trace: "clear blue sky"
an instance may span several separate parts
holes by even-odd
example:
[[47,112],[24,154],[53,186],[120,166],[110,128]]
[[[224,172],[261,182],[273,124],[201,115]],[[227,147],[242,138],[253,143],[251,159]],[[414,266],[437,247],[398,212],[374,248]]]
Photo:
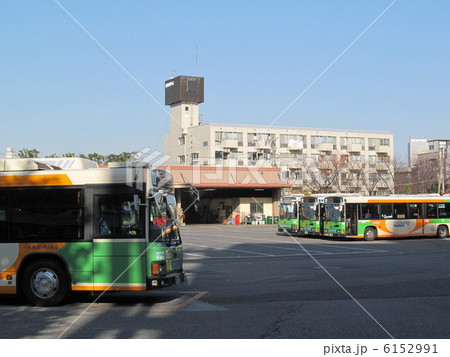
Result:
[[[70,13],[164,108],[164,81],[173,75],[196,75],[196,48],[198,48],[198,75],[205,77],[205,102],[199,106],[205,122],[270,125],[305,88],[317,78],[367,26],[391,4],[393,0],[225,1],[124,1],[58,0]],[[104,154],[138,150],[144,147],[162,149],[163,137],[169,129],[169,115],[141,88],[52,0],[0,0],[1,47],[0,66],[0,153],[9,145],[16,149],[37,148],[42,154],[85,153],[97,152]],[[450,0],[398,0],[274,125],[282,126],[391,131],[394,135],[396,154],[406,157],[408,138],[450,139],[449,61],[450,55]]]

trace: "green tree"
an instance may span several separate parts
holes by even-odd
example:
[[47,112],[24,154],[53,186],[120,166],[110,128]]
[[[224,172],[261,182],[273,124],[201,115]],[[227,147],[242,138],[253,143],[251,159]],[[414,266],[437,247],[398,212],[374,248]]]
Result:
[[[102,155],[98,153],[81,154],[77,154],[72,152],[68,152],[61,155],[53,154],[45,156],[48,157],[55,158],[60,157],[67,158],[74,157],[78,157],[88,159],[96,162],[97,164],[102,165],[106,164],[110,162],[125,162],[133,159],[136,153],[134,152],[123,152],[119,154],[114,154]],[[24,149],[18,151],[18,156],[21,158],[35,158],[39,157],[40,151],[33,149],[28,149],[24,148]]]
[[106,162],[104,163],[115,162],[125,162],[132,159],[134,157],[135,153],[133,152],[123,152],[120,154],[110,154],[106,156],[105,160]]
[[35,158],[39,157],[40,152],[38,150],[34,149],[28,149],[24,148],[18,151],[18,156],[21,158]]
[[[91,153],[84,157],[90,160],[95,161],[97,164],[102,165],[106,163],[105,156],[102,155],[97,153]],[[83,157],[85,155],[79,155],[79,157]]]

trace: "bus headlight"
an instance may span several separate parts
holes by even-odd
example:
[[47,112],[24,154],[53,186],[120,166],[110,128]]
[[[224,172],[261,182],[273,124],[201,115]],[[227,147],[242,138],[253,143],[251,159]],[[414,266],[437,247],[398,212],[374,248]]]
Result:
[[167,271],[165,262],[152,262],[151,266],[152,274],[152,275],[156,275],[165,274]]

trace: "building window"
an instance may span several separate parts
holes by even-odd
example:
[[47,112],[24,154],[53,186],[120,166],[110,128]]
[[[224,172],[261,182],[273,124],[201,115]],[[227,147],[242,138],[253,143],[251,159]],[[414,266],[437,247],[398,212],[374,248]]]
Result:
[[255,214],[262,214],[264,212],[263,205],[262,203],[254,202],[252,203],[250,203],[250,213]]
[[342,150],[346,150],[353,145],[361,145],[361,150],[365,150],[365,142],[364,138],[360,137],[341,137],[340,140],[340,147]]
[[185,145],[185,135],[182,135],[182,136],[178,138],[178,144],[179,146],[184,145]]
[[191,165],[197,165],[199,162],[199,154],[197,153],[192,153],[191,156]]
[[390,146],[390,139],[388,138],[369,138],[369,150],[375,150],[377,146]]
[[184,164],[185,162],[185,155],[180,155],[182,156],[178,156],[178,163],[180,164]]
[[216,131],[215,134],[215,145],[221,145],[222,143],[223,136],[223,132],[220,131]]
[[256,142],[258,137],[258,134],[254,133],[248,133],[247,136],[247,146],[252,147],[256,146]]
[[208,146],[208,141],[203,141],[203,146],[206,147]]
[[312,149],[316,149],[318,148],[320,144],[332,144],[334,150],[335,148],[336,150],[336,137],[330,136],[311,136],[311,147]]

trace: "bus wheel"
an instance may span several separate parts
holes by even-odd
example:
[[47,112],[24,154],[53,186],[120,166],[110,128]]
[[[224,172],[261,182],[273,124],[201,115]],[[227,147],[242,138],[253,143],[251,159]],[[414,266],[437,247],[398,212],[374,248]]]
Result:
[[369,228],[371,227],[367,228],[366,227],[364,234],[364,239],[367,241],[374,241],[376,239],[377,235],[376,230],[373,228]]
[[31,263],[25,270],[23,274],[22,289],[24,295],[30,303],[39,306],[54,306],[60,304],[68,294],[68,282],[67,275],[64,268],[58,262],[51,260],[38,260]]
[[438,238],[446,238],[448,235],[448,230],[447,226],[442,225],[440,226],[439,226],[437,230],[437,234]]

